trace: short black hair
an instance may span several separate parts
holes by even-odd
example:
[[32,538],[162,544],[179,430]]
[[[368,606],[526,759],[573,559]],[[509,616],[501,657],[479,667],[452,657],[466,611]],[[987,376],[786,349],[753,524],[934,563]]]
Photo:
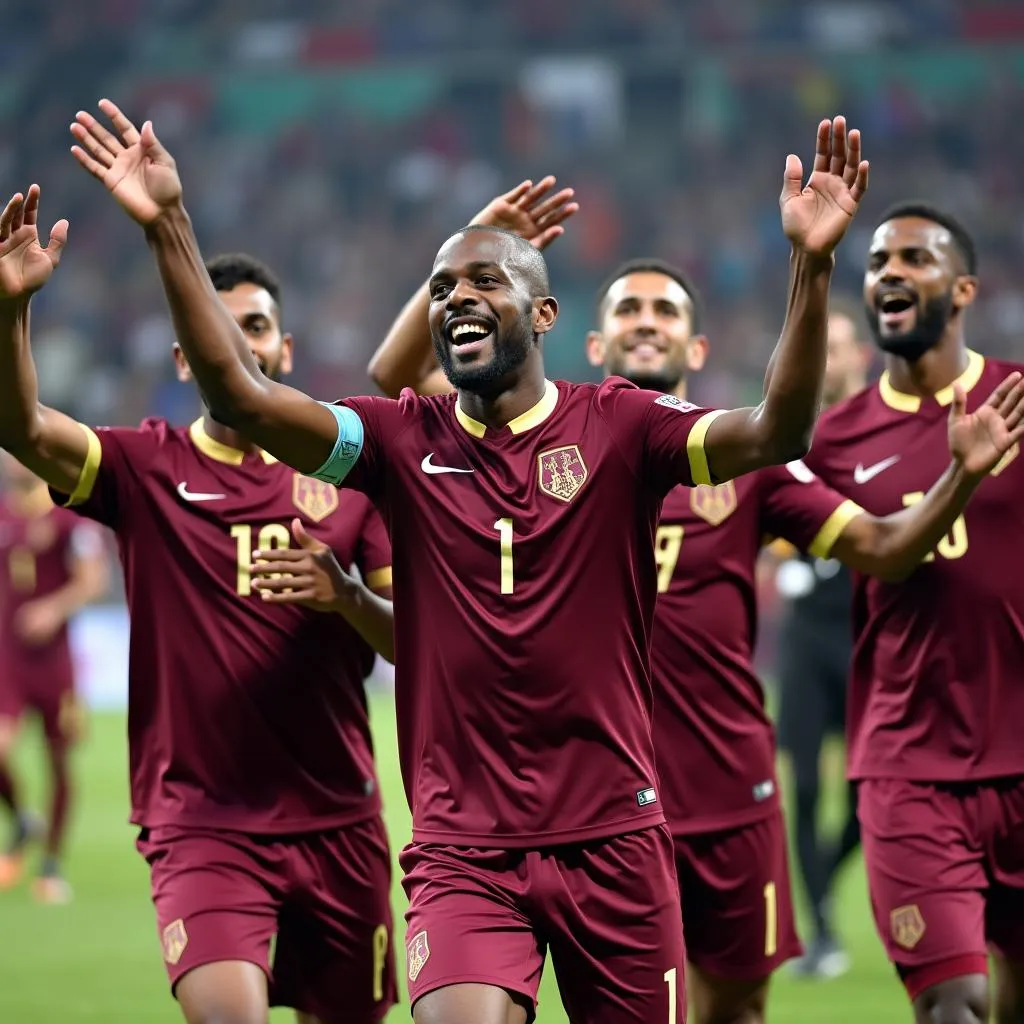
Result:
[[974,276],[977,272],[977,253],[974,241],[967,229],[956,217],[924,201],[910,200],[895,204],[886,210],[879,221],[878,226],[895,219],[912,217],[927,220],[944,228],[949,232],[965,266],[967,274]]
[[683,288],[691,302],[692,311],[690,328],[693,335],[699,334],[703,317],[703,302],[699,291],[692,279],[685,271],[666,261],[653,257],[640,257],[621,263],[604,281],[596,294],[596,317],[599,326],[603,318],[605,302],[613,285],[625,277],[638,273],[657,273],[674,280]]
[[247,283],[266,290],[270,295],[279,310],[281,306],[281,286],[278,278],[269,267],[256,258],[244,253],[230,253],[216,256],[205,263],[206,269],[216,291],[221,292],[231,291],[241,284]]
[[487,232],[504,236],[513,241],[515,248],[517,265],[527,274],[533,298],[550,296],[550,284],[547,264],[542,252],[528,240],[517,233],[505,228],[487,225],[468,225],[458,230],[454,235],[463,235],[476,231]]

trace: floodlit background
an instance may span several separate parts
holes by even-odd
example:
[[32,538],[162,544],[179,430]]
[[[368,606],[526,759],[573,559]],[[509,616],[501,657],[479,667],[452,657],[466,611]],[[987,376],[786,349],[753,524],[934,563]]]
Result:
[[[494,196],[522,179],[551,173],[576,189],[582,210],[548,254],[563,316],[546,349],[552,375],[588,379],[582,346],[596,286],[617,261],[642,254],[668,258],[692,272],[704,291],[713,358],[691,393],[705,404],[743,404],[755,397],[784,312],[788,249],[778,223],[777,198],[786,151],[810,160],[817,120],[842,112],[861,130],[872,167],[871,194],[839,253],[836,290],[856,297],[868,239],[879,213],[892,201],[917,196],[952,209],[975,231],[981,258],[982,292],[969,320],[972,343],[992,355],[1017,355],[1024,318],[1024,134],[1024,8],[1012,0],[855,0],[851,2],[614,0],[343,0],[14,0],[4,6],[0,39],[0,192],[42,185],[42,222],[70,218],[70,240],[59,272],[34,302],[35,349],[44,400],[93,424],[133,423],[150,414],[186,423],[197,412],[196,394],[174,382],[163,296],[140,232],[68,154],[74,112],[108,95],[139,120],[149,117],[178,161],[204,252],[244,249],[272,264],[284,281],[284,324],[298,337],[295,382],[322,398],[372,390],[365,364],[393,315],[426,274],[438,244]],[[93,713],[92,735],[78,756],[81,795],[67,868],[77,896],[71,907],[37,908],[22,890],[0,897],[0,1024],[75,1024],[178,1019],[166,988],[144,869],[128,826],[123,716],[126,619],[117,591],[76,623],[75,640]],[[843,881],[839,927],[855,961],[850,975],[832,983],[776,982],[772,1017],[789,1022],[910,1019],[901,993],[874,937],[859,865]],[[375,683],[375,726],[394,846],[408,839],[408,820],[396,767],[393,716],[386,672]],[[549,978],[540,1012],[541,1024],[564,1020]],[[766,587],[765,667],[770,677],[773,603]],[[40,761],[29,742],[21,752],[28,771]]]

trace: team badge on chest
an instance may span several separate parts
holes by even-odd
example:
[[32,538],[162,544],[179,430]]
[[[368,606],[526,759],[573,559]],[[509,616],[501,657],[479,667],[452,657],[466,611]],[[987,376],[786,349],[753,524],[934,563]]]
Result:
[[569,445],[547,451],[538,455],[539,486],[542,491],[554,498],[569,503],[582,488],[588,477],[588,470],[578,446]]
[[731,480],[719,485],[697,485],[691,489],[690,502],[692,512],[713,526],[719,525],[735,511],[738,501],[734,484]]
[[296,473],[293,478],[293,504],[313,522],[320,522],[337,509],[339,501],[337,488],[331,484]]

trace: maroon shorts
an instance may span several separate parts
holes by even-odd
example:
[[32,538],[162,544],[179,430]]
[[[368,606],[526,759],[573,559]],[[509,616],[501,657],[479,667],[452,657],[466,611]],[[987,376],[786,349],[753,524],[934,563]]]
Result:
[[65,672],[32,679],[7,676],[0,678],[0,717],[20,720],[27,711],[35,711],[39,716],[48,740],[73,740],[80,730],[82,719],[82,709],[76,696],[74,676],[70,669]]
[[859,783],[858,808],[872,906],[878,931],[892,962],[896,965],[912,998],[928,987],[955,976],[987,972],[987,950],[990,946],[1013,961],[1024,962],[1024,777],[973,784],[932,784],[895,780],[866,780]]
[[767,818],[732,829],[674,837],[676,866],[682,900],[683,927],[689,961],[711,976],[738,981],[753,981],[768,977],[779,965],[803,953],[795,924],[788,865],[786,824],[780,809]]
[[[381,1021],[398,997],[391,942],[390,855],[383,822],[376,818],[331,831],[293,836],[259,836],[223,831],[162,828],[142,829],[136,845],[149,864],[159,933],[172,990],[189,970],[214,962],[237,959],[257,964],[268,976],[271,1005],[287,1006],[330,1020],[344,1019],[359,1024]],[[269,962],[271,940],[277,935],[273,964]]]
[[578,1024],[680,1024],[685,1022],[684,951],[671,839],[665,825],[637,832],[583,843],[536,850],[469,848],[413,843],[402,852],[403,882],[410,901],[407,917],[407,962],[411,1003],[436,989],[459,983],[479,983],[503,988],[524,998],[534,1008],[546,952],[549,948],[561,996],[569,1018]]

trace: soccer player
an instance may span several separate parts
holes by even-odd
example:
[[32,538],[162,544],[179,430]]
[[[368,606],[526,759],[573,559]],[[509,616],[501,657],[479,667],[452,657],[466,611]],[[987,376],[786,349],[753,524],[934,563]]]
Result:
[[[795,805],[794,827],[798,865],[813,915],[814,934],[806,954],[792,965],[797,975],[825,978],[837,977],[848,969],[849,958],[838,942],[832,918],[832,885],[841,866],[859,845],[859,825],[856,813],[856,789],[849,785],[846,816],[837,839],[823,843],[818,825],[821,750],[826,736],[843,733],[848,672],[852,654],[852,578],[849,569],[836,559],[804,554],[784,560],[775,574],[779,591],[789,602],[780,630],[777,668],[779,697],[778,726],[779,747],[788,753],[792,769]],[[824,406],[828,408],[865,387],[871,352],[859,333],[860,312],[838,308],[833,301],[828,322],[828,360],[825,373]]]
[[[654,544],[659,595],[652,641],[655,746],[663,800],[675,843],[693,1005],[701,1024],[763,1020],[769,976],[777,965],[800,952],[790,899],[785,826],[778,800],[773,732],[753,665],[756,615],[755,565],[766,532],[869,571],[897,578],[910,572],[942,538],[974,488],[1019,434],[1024,386],[1012,375],[994,395],[992,404],[975,422],[956,407],[950,437],[956,461],[931,495],[913,508],[880,521],[866,514],[815,478],[801,463],[765,469],[719,486],[676,487],[666,497]],[[700,298],[684,274],[661,261],[644,259],[619,267],[598,293],[597,330],[587,338],[590,361],[612,375],[684,400],[688,375],[703,368],[709,345],[700,331]],[[425,316],[417,330],[406,309],[390,335],[378,365],[423,369],[427,387],[435,386],[425,362]],[[507,196],[496,200],[480,215],[512,222]],[[536,232],[519,207],[522,230]],[[996,407],[1009,426],[1002,429],[993,419]]]
[[[856,577],[854,604],[855,641],[847,719],[849,777],[857,782],[863,848],[877,929],[922,1022],[972,1023],[989,1020],[988,950],[996,955],[995,1021],[1002,1024],[1024,1019],[1024,693],[1016,677],[1024,651],[1024,580],[1016,545],[1024,523],[1024,460],[1015,444],[924,566],[898,586]],[[825,413],[810,458],[819,474],[878,515],[916,504],[943,457],[943,420],[958,390],[967,392],[969,408],[1013,366],[981,355],[965,346],[965,319],[978,287],[976,250],[970,234],[953,216],[926,204],[905,202],[884,214],[871,240],[863,292],[872,335],[885,356],[885,371],[878,383]]]
[[[292,1006],[304,1021],[373,1023],[382,1019],[395,997],[390,931],[390,855],[382,821],[363,683],[377,650],[391,657],[390,552],[383,524],[364,496],[300,475],[206,414],[185,429],[151,418],[137,428],[91,429],[39,403],[28,333],[29,299],[54,270],[68,229],[61,221],[42,250],[36,230],[39,189],[12,197],[0,219],[0,444],[50,484],[51,493],[82,515],[111,527],[118,539],[131,621],[128,722],[133,822],[140,827],[137,846],[149,864],[159,933],[171,987],[189,1024],[266,1024],[269,1004]],[[250,358],[269,381],[291,370],[293,341],[282,329],[278,282],[264,266],[238,254],[198,267],[220,312],[235,326]],[[304,597],[313,600],[327,545],[343,566],[357,565],[366,584],[342,578],[339,616],[266,599],[254,576],[264,553],[286,558],[294,539],[302,550],[287,562]],[[175,351],[180,380],[191,377],[187,361]]]
[[27,843],[42,829],[23,804],[11,762],[12,751],[25,711],[37,712],[45,735],[50,784],[50,807],[46,825],[44,854],[38,875],[33,881],[33,895],[42,903],[67,903],[73,894],[62,870],[64,839],[73,799],[69,753],[80,736],[82,717],[75,688],[75,676],[67,624],[82,607],[104,595],[110,579],[101,531],[53,505],[44,482],[7,455],[3,456],[4,496],[0,511],[0,799],[13,815],[14,832],[10,846],[0,858],[0,890],[12,887],[21,879]]
[[649,637],[657,587],[652,545],[661,498],[674,484],[732,477],[803,452],[819,403],[832,257],[868,184],[858,136],[840,119],[819,125],[814,170],[805,187],[799,159],[789,156],[780,204],[793,255],[788,315],[763,403],[758,408],[713,412],[612,379],[599,387],[545,381],[540,343],[558,317],[542,254],[514,233],[467,227],[442,245],[429,280],[429,322],[439,361],[458,393],[430,398],[352,398],[327,406],[261,375],[233,319],[225,315],[205,277],[174,164],[146,122],[141,134],[113,104],[103,103],[118,137],[84,111],[76,115],[74,155],[147,231],[182,345],[212,412],[302,472],[369,492],[386,513],[394,546],[399,745],[415,831],[401,858],[409,897],[407,958],[414,1018],[421,1024],[502,1024],[532,1020],[541,967],[550,948],[564,1003],[574,1022],[661,1024],[685,1019],[684,956],[672,848],[657,784],[650,728]]

